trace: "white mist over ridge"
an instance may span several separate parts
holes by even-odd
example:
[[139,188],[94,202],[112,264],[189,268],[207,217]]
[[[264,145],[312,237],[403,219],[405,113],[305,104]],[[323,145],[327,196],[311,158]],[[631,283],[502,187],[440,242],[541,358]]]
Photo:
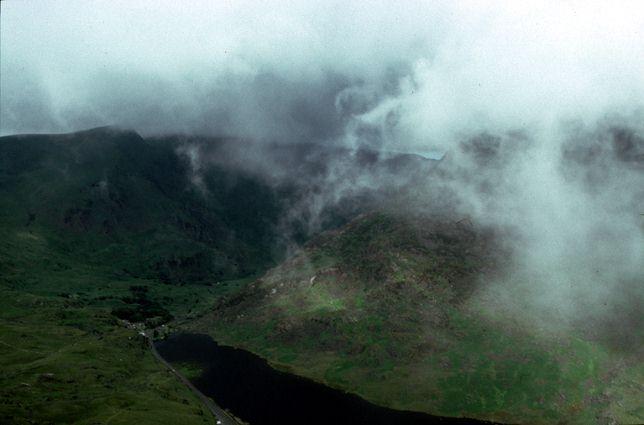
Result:
[[644,7],[637,2],[433,2],[413,1],[396,4],[385,2],[215,2],[197,1],[180,8],[176,2],[74,1],[10,1],[3,3],[1,32],[2,54],[2,109],[1,132],[68,131],[111,123],[149,133],[173,132],[223,134],[261,138],[336,137],[350,119],[390,126],[387,143],[449,146],[456,136],[484,130],[533,128],[566,119],[581,119],[592,122],[609,112],[631,113],[640,106],[644,88]]
[[[591,316],[606,317],[616,305],[623,311],[641,311],[644,282],[644,4],[636,1],[563,1],[541,2],[502,1],[310,2],[261,1],[168,3],[147,1],[8,1],[2,3],[0,81],[0,133],[69,131],[106,124],[130,127],[147,135],[170,133],[226,135],[269,141],[328,143],[352,148],[365,147],[388,152],[446,152],[443,178],[426,181],[429,191],[450,192],[459,200],[459,213],[483,223],[513,229],[514,266],[503,282],[489,289],[521,315],[533,309],[542,317],[573,323]],[[312,198],[308,209],[316,212],[350,185],[378,186],[378,176],[355,176],[340,163],[334,165],[326,192]],[[187,148],[192,161],[205,167],[194,151]]]

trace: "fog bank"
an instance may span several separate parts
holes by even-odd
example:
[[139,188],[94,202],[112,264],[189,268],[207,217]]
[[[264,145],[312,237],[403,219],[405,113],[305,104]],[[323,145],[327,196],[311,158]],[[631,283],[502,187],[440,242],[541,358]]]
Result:
[[[0,40],[0,134],[69,131],[109,124],[132,128],[146,135],[177,133],[249,138],[264,143],[315,143],[351,149],[364,148],[387,152],[446,153],[441,176],[423,181],[432,197],[450,194],[458,200],[458,215],[512,231],[513,265],[506,277],[480,294],[483,299],[496,299],[513,313],[572,325],[592,317],[616,317],[614,311],[641,313],[644,281],[644,8],[640,2],[561,1],[557,2],[476,1],[340,2],[237,1],[233,2],[29,1],[2,1]],[[349,161],[336,163],[319,182],[327,182],[303,207],[312,217],[349,186],[377,187],[392,175],[369,174],[355,177]],[[185,150],[199,165],[198,150]],[[256,155],[258,167],[264,158]]]

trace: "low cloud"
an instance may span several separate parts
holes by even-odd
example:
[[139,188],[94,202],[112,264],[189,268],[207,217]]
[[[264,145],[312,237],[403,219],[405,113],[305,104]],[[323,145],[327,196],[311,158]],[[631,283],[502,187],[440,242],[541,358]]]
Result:
[[[133,128],[145,135],[174,134],[229,136],[255,140],[261,144],[314,142],[355,152],[363,148],[384,152],[410,152],[439,157],[446,153],[439,176],[434,173],[426,183],[430,195],[457,198],[458,214],[470,216],[476,221],[510,230],[515,262],[505,279],[481,294],[481,299],[501,299],[516,313],[573,324],[591,316],[610,317],[618,306],[641,304],[644,275],[644,126],[644,7],[638,2],[567,1],[563,2],[380,2],[192,2],[185,4],[142,1],[5,1],[2,6],[0,81],[0,133],[72,131],[107,124]],[[393,177],[389,173],[354,174],[355,161],[335,161],[323,175],[305,207],[312,218],[351,187],[377,187]],[[191,159],[197,185],[204,158],[187,146],[179,153]],[[246,167],[268,167],[260,148]],[[283,178],[290,168],[261,172]]]

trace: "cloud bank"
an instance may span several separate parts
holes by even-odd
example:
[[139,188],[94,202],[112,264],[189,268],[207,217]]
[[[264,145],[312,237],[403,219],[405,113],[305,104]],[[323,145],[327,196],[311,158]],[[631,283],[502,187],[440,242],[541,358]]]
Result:
[[182,7],[175,2],[79,1],[9,1],[2,5],[2,80],[2,133],[33,131],[72,131],[82,127],[110,124],[132,127],[144,133],[183,132],[278,138],[328,138],[339,135],[350,120],[384,128],[388,143],[420,146],[449,144],[456,135],[481,129],[519,128],[557,125],[561,119],[595,120],[610,111],[639,108],[644,90],[644,7],[635,2],[520,2],[403,2],[270,2],[262,1],[216,2],[197,1]]
[[497,293],[530,300],[528,307],[570,324],[601,310],[610,316],[614,299],[640,311],[644,273],[644,167],[644,6],[639,2],[562,1],[544,2],[491,1],[321,2],[258,1],[178,2],[138,1],[8,1],[2,2],[0,81],[0,133],[69,131],[109,124],[132,128],[146,135],[176,133],[232,136],[274,142],[322,142],[348,147],[367,147],[397,152],[448,152],[442,179],[427,180],[426,185],[459,198],[460,212],[484,223],[514,229],[515,266]]

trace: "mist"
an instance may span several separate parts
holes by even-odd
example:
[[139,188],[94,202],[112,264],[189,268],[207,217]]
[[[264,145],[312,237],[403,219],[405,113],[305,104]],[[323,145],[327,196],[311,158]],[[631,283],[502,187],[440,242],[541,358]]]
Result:
[[[403,152],[442,157],[442,171],[422,182],[429,198],[451,195],[457,199],[455,215],[507,230],[513,254],[511,266],[504,277],[481,290],[478,298],[521,319],[564,327],[617,317],[624,326],[639,326],[644,283],[644,7],[638,2],[423,2],[216,2],[166,3],[141,1],[7,1],[1,3],[0,134],[73,131],[103,125],[131,128],[145,135],[184,134],[247,138],[263,143],[316,143],[350,149],[367,148],[387,152]],[[311,216],[355,186],[377,187],[391,181],[391,174],[352,175],[350,162],[334,164],[319,181],[324,189],[304,203]],[[197,149],[185,147],[194,164],[203,164]],[[245,165],[259,168],[265,158],[259,152]]]

